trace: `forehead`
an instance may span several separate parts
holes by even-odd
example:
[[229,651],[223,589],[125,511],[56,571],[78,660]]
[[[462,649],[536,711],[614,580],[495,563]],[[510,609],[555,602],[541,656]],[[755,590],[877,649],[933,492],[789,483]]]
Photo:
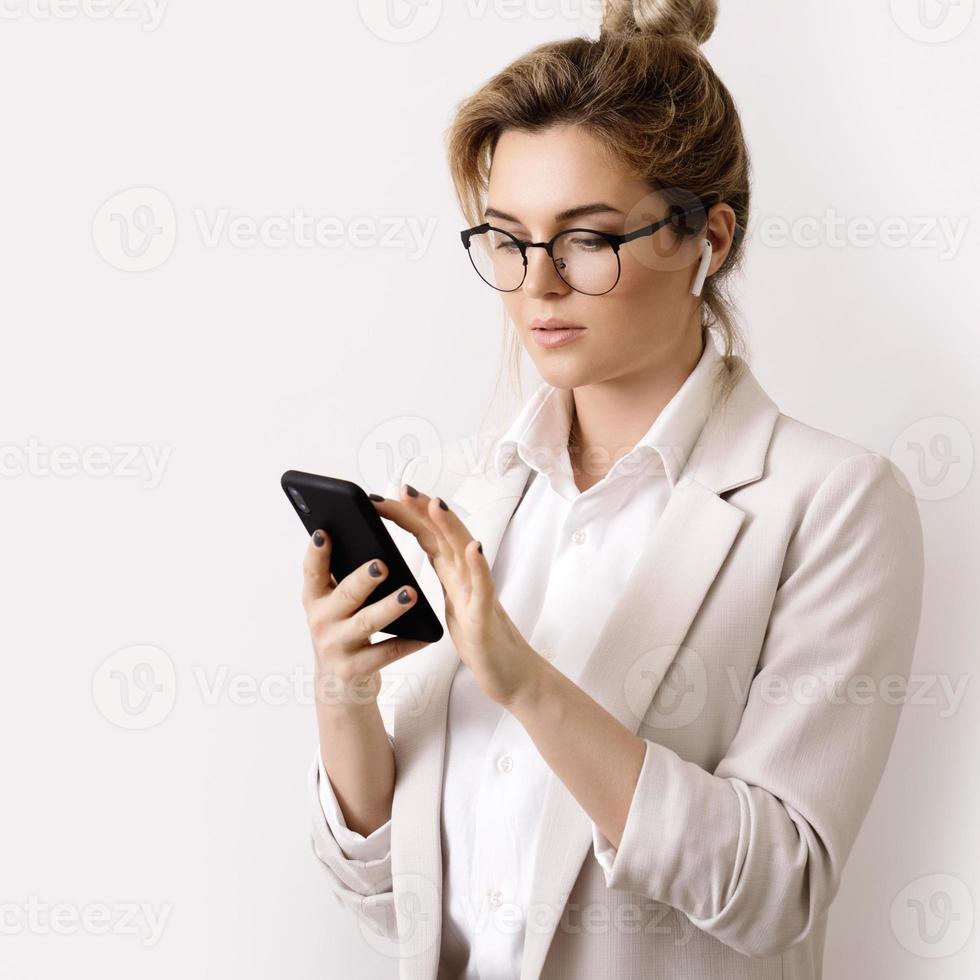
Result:
[[533,133],[511,130],[502,133],[495,148],[489,176],[488,205],[526,220],[548,220],[561,211],[589,201],[602,200],[626,212],[636,200],[652,192],[649,185],[628,175],[604,149],[600,142],[579,127],[564,126]]

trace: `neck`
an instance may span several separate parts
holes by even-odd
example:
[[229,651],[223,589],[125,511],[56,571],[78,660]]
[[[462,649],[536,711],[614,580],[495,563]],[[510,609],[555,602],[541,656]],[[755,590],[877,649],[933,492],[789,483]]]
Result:
[[569,436],[569,453],[574,471],[598,480],[617,460],[631,450],[653,424],[699,362],[708,341],[706,334],[698,333],[664,362],[652,369],[573,389],[572,421]]

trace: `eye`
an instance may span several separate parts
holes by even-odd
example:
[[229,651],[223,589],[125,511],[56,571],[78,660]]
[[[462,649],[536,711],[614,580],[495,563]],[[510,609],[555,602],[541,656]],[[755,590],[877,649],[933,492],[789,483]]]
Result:
[[602,250],[609,247],[609,242],[604,238],[596,236],[570,236],[567,243],[573,248],[586,252],[594,252]]

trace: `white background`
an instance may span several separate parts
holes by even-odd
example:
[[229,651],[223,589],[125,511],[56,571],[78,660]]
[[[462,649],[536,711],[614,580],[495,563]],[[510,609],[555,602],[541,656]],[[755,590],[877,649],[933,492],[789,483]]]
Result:
[[[384,25],[383,4],[173,0],[161,11],[137,0],[128,9],[36,0],[0,0],[2,349],[0,364],[0,534],[3,658],[0,710],[3,735],[0,978],[395,977],[395,965],[363,943],[353,918],[336,904],[310,848],[305,777],[316,747],[313,710],[301,690],[234,696],[231,678],[272,681],[311,669],[310,643],[298,597],[305,538],[277,483],[287,467],[334,473],[382,490],[391,465],[392,431],[445,441],[478,429],[493,398],[503,339],[499,299],[476,280],[463,256],[442,139],[456,102],[534,43],[598,31],[597,4],[583,0],[423,3],[407,31]],[[825,976],[843,980],[974,976],[979,942],[969,895],[980,901],[977,855],[977,477],[973,474],[978,405],[980,24],[971,0],[945,10],[931,0],[921,21],[916,0],[787,4],[779,0],[723,0],[717,32],[704,49],[740,105],[754,165],[754,226],[740,295],[756,376],[785,413],[893,456],[920,491],[928,571],[915,671],[931,682],[905,710],[889,767],[853,853],[831,915]],[[299,212],[340,223],[340,245],[251,245],[206,231],[224,214],[257,223]],[[142,716],[125,713],[118,673],[144,661],[158,668],[157,706]],[[126,256],[118,214],[143,222],[124,190],[156,188],[150,251]],[[77,915],[105,905],[110,932],[29,923],[29,902]],[[169,919],[151,945],[146,917],[122,923],[124,904],[145,903]],[[400,227],[394,248],[353,230],[356,217]],[[130,445],[166,464],[156,480],[145,467],[118,469]],[[846,223],[842,241],[804,223],[836,216]],[[433,231],[420,255],[408,243],[409,220]],[[781,245],[760,235],[774,220],[798,231]],[[886,237],[888,218],[906,224],[919,243]],[[943,241],[941,221],[965,231],[959,244]],[[941,680],[966,693],[955,705],[942,693]]]

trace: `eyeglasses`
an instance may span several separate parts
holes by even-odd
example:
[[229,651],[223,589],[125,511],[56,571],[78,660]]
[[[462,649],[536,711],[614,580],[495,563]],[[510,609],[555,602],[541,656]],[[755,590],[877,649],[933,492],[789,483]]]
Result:
[[523,285],[527,272],[527,249],[544,248],[551,259],[560,278],[573,290],[592,296],[604,295],[616,286],[621,275],[620,248],[629,242],[652,235],[670,223],[681,229],[687,228],[683,219],[691,214],[704,212],[703,204],[684,209],[675,204],[668,217],[656,223],[622,235],[581,228],[566,229],[548,241],[537,243],[522,241],[509,232],[486,223],[460,232],[462,242],[477,273],[492,288],[506,292],[516,291]]

